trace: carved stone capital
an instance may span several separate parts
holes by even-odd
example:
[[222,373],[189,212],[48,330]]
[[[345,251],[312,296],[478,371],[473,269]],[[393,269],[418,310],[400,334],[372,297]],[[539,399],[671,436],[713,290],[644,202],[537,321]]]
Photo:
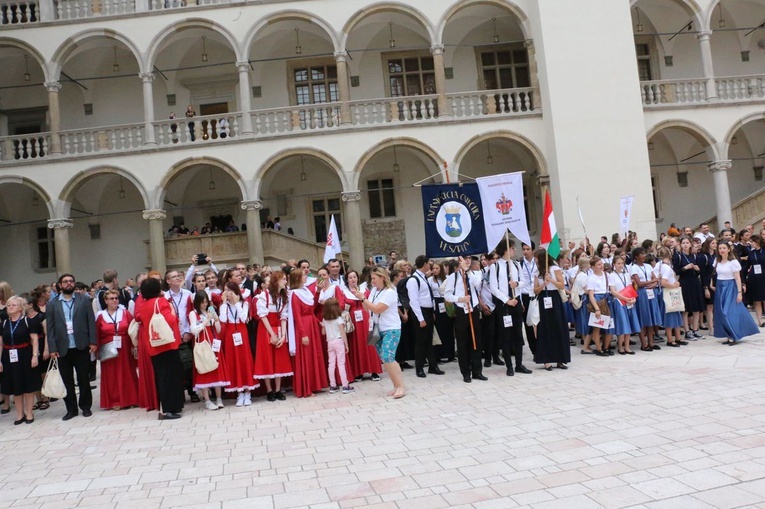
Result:
[[50,82],[45,82],[45,86],[48,92],[59,92],[61,88],[61,83],[57,81],[54,81]]
[[138,74],[143,83],[149,83],[153,82],[154,78],[154,76],[153,72],[143,72]]
[[73,226],[73,222],[68,218],[55,218],[53,219],[49,219],[47,225],[49,229],[53,229],[70,228]]
[[709,171],[714,172],[724,172],[728,170],[732,167],[732,160],[721,160],[719,161],[715,161],[709,164],[708,167]]
[[432,45],[430,49],[432,55],[443,55],[444,51],[444,46],[442,45]]
[[262,201],[258,200],[252,200],[250,201],[242,201],[241,204],[241,208],[244,210],[255,210],[259,211],[263,208],[263,204]]
[[334,52],[334,57],[336,62],[339,63],[343,63],[347,61],[347,53],[344,51],[337,51],[339,52]]
[[529,39],[524,41],[524,47],[528,50],[533,50],[534,48],[534,43],[533,39]]
[[548,175],[538,175],[536,178],[536,182],[538,187],[549,187],[550,183],[550,176]]
[[146,220],[164,220],[167,216],[165,210],[161,209],[148,209],[143,211],[143,218]]
[[239,72],[248,72],[250,69],[250,65],[249,61],[238,61],[237,63],[236,61],[236,66]]
[[709,39],[713,33],[713,31],[709,30],[702,30],[704,31],[700,31],[697,35],[698,40],[709,40]]
[[344,202],[359,201],[360,201],[361,197],[361,192],[359,191],[353,191],[349,192],[343,192],[342,195],[342,199]]

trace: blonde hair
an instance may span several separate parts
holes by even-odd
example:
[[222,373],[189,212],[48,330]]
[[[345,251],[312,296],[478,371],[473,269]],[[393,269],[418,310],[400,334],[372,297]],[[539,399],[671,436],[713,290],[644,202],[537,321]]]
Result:
[[371,275],[375,275],[379,277],[383,280],[384,287],[392,289],[394,288],[390,280],[387,270],[381,267],[376,267],[371,271]]
[[13,294],[13,290],[9,283],[5,281],[0,281],[0,302],[7,302]]

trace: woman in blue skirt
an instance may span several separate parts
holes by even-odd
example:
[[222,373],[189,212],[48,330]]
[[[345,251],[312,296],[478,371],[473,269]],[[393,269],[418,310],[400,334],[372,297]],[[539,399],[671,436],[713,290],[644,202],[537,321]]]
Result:
[[639,334],[641,345],[641,351],[661,350],[659,346],[654,344],[653,327],[662,324],[656,291],[659,282],[650,266],[645,263],[646,257],[646,250],[642,246],[634,249],[632,254],[633,260],[631,271],[631,278],[638,288],[637,310],[641,328]]
[[635,355],[630,348],[629,339],[631,334],[640,332],[640,326],[635,305],[636,299],[623,295],[623,290],[628,287],[633,288],[629,273],[625,269],[625,261],[621,255],[615,255],[613,261],[613,272],[608,275],[609,289],[612,296],[611,307],[612,316],[614,320],[614,332],[617,337],[617,350],[620,355]]
[[[597,319],[601,319],[601,314],[598,308],[599,301],[608,298],[609,292],[608,277],[604,270],[604,264],[601,258],[596,255],[590,259],[590,265],[592,269],[592,273],[589,277],[587,283],[587,301],[596,310],[595,314]],[[599,350],[601,355],[613,355],[610,349],[611,335],[614,331],[612,328],[603,329],[596,327],[591,327],[590,331],[597,350]],[[601,333],[604,337],[601,343]],[[608,321],[611,317],[606,317]]]
[[[662,288],[666,290],[680,288],[680,283],[677,279],[674,271],[672,267],[672,255],[670,250],[665,247],[659,248],[659,255],[660,263],[656,265],[659,267]],[[687,342],[682,342],[680,335],[683,324],[682,313],[679,311],[669,312],[665,311],[663,322],[667,336],[667,346],[674,347],[678,347],[682,344],[687,344]]]
[[578,263],[578,271],[574,277],[571,291],[572,295],[576,294],[579,297],[577,301],[580,307],[576,308],[573,303],[576,334],[581,337],[583,346],[580,354],[591,354],[589,347],[591,340],[588,323],[589,319],[589,313],[586,306],[588,273],[590,269],[590,263],[588,258],[581,258]]
[[719,240],[717,251],[717,283],[714,301],[714,336],[720,338],[726,338],[724,344],[733,345],[738,344],[744,337],[758,333],[759,329],[743,303],[743,296],[741,276],[741,265],[735,257],[728,243]]

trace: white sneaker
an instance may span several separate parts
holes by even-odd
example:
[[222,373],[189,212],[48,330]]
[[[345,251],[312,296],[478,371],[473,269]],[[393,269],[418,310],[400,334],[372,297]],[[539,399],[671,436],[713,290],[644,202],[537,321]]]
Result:
[[244,393],[239,393],[237,398],[236,407],[240,407],[244,405]]
[[244,406],[250,406],[251,404],[251,395],[248,391],[247,393],[244,393]]
[[218,405],[212,401],[210,400],[209,400],[205,402],[205,408],[208,410],[213,411],[218,410]]
[[217,399],[217,408],[220,409],[224,408],[224,406],[223,399],[221,398],[219,399]]

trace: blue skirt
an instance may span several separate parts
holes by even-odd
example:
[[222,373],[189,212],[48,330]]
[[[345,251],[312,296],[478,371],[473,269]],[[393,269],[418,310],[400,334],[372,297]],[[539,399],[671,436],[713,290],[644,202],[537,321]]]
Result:
[[665,329],[677,328],[681,328],[683,325],[682,315],[681,312],[672,312],[668,313],[665,313],[664,318],[664,325]]
[[574,319],[576,333],[583,337],[589,334],[589,329],[588,325],[589,317],[589,313],[587,310],[587,294],[581,296],[581,300],[582,304],[578,310],[574,310]]
[[566,319],[568,323],[575,323],[574,309],[570,301],[563,303],[564,312]]
[[638,296],[636,304],[639,321],[641,327],[651,327],[657,325],[662,325],[663,321],[658,302],[660,299],[654,287],[654,299],[648,299],[646,288],[638,288]]
[[637,333],[640,331],[640,325],[635,305],[628,309],[626,305],[622,304],[618,299],[614,298],[610,304],[615,326],[614,333],[618,335]]
[[[604,299],[607,298],[607,294],[603,293],[598,294],[594,294],[595,300],[599,302]],[[602,334],[615,334],[615,328],[610,328],[608,329],[600,329]],[[591,334],[594,328],[592,327],[588,328],[589,332],[587,333]],[[611,304],[609,301],[609,308],[611,308]],[[588,314],[588,321],[589,319],[589,312]],[[589,298],[588,300],[587,302],[589,302]],[[613,318],[613,313],[612,316]]]
[[718,280],[714,300],[714,336],[718,338],[730,338],[737,342],[745,337],[759,333],[759,328],[746,308],[743,303],[736,303],[738,291],[735,280]]
[[666,307],[663,298],[663,287],[658,287],[654,289],[659,311],[659,316],[662,321],[656,325],[664,325],[666,328],[666,324],[663,324],[663,319],[666,314]]

